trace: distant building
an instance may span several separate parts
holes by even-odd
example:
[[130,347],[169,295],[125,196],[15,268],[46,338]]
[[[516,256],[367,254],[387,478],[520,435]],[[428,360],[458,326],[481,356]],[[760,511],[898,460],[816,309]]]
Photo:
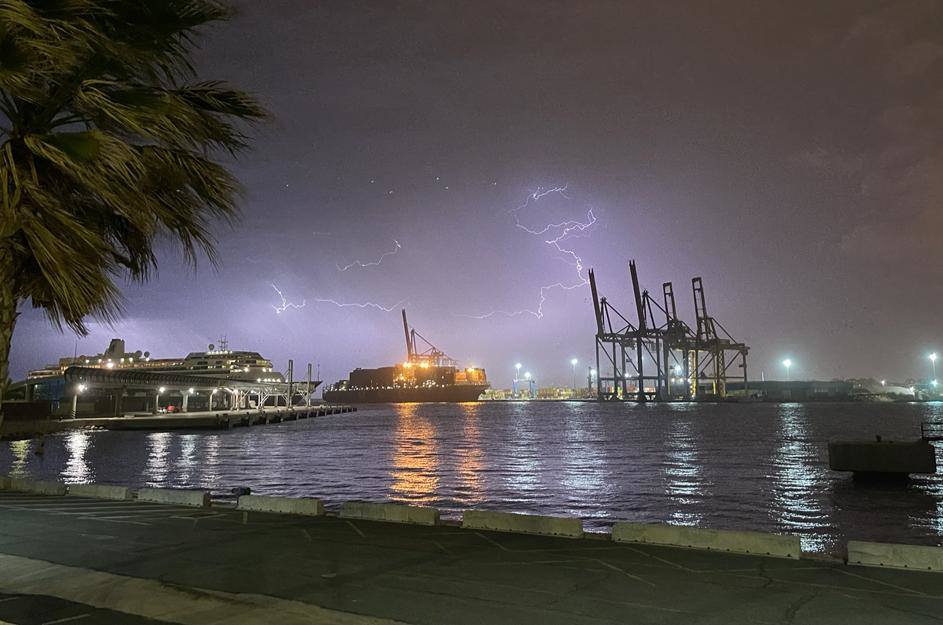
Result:
[[[769,401],[779,402],[834,401],[846,401],[854,399],[856,395],[856,385],[850,381],[841,380],[823,381],[751,381],[746,384],[746,397]],[[744,397],[744,382],[727,381],[727,394]]]

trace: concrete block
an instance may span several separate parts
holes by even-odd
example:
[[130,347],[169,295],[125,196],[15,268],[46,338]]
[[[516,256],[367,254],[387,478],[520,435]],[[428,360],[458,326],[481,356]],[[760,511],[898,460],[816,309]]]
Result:
[[426,525],[437,525],[439,521],[439,512],[436,508],[396,504],[360,502],[356,501],[349,501],[342,504],[340,516],[344,518]]
[[208,492],[200,490],[192,489],[150,488],[144,488],[137,491],[137,500],[164,504],[168,504],[195,507],[208,507],[210,504],[210,497]]
[[943,547],[857,541],[848,541],[848,563],[858,565],[940,572],[943,572]]
[[929,441],[918,440],[901,442],[888,441],[828,442],[829,465],[832,470],[871,474],[932,474],[936,472],[936,450]]
[[36,481],[19,478],[11,478],[10,483],[10,490],[22,492],[27,492],[45,495],[61,496],[66,494],[66,485],[58,482],[54,482]]
[[243,495],[238,498],[237,508],[241,510],[312,516],[320,516],[324,514],[324,507],[321,500],[313,498],[295,498],[253,495]]
[[126,500],[131,498],[131,492],[129,488],[124,486],[118,486],[94,484],[73,484],[68,486],[68,495],[115,500]]
[[582,520],[577,518],[559,517],[520,514],[482,510],[465,510],[463,514],[462,527],[467,528],[519,533],[535,534],[576,538],[581,538],[583,534]]
[[766,556],[798,559],[801,554],[801,545],[799,536],[745,531],[720,530],[660,524],[617,522],[612,527],[612,540],[616,542],[627,542],[653,544]]

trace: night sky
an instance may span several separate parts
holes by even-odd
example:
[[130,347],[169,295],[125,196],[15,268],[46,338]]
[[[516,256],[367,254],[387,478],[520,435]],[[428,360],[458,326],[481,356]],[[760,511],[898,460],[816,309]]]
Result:
[[[782,378],[782,358],[794,360],[792,378],[873,377],[898,380],[928,375],[928,351],[943,348],[943,5],[938,0],[791,2],[503,1],[445,2],[242,0],[237,18],[207,31],[197,58],[202,78],[227,80],[256,94],[274,116],[256,131],[254,148],[232,166],[246,187],[243,221],[233,229],[219,226],[220,269],[202,262],[194,273],[170,250],[151,284],[126,288],[126,317],[113,328],[93,323],[89,338],[57,333],[39,313],[25,306],[14,339],[12,377],[67,354],[100,352],[113,335],[162,358],[199,350],[226,334],[232,348],[258,350],[284,368],[287,358],[320,364],[323,379],[334,382],[355,366],[382,366],[405,357],[398,307],[403,301],[417,330],[467,365],[485,366],[495,387],[509,387],[514,362],[521,361],[543,385],[571,383],[570,357],[580,358],[581,378],[593,354],[594,322],[584,268],[594,267],[601,290],[620,310],[631,311],[627,260],[636,258],[644,287],[660,294],[662,281],[673,280],[684,319],[694,323],[690,277],[703,276],[710,312],[751,349],[751,375]],[[297,307],[275,312],[281,300],[272,283]],[[566,186],[534,200],[533,193]]]

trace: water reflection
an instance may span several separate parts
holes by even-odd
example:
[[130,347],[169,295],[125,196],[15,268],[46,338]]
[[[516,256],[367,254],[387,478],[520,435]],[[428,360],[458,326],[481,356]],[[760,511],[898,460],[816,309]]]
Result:
[[180,458],[173,462],[175,470],[179,472],[176,480],[182,485],[187,486],[191,485],[192,472],[198,467],[196,456],[196,452],[199,435],[194,434],[179,435],[180,443]]
[[61,474],[62,481],[69,483],[82,483],[94,481],[94,475],[86,461],[86,457],[91,438],[90,434],[83,430],[74,430],[66,436],[65,448],[68,454],[66,465]]
[[463,494],[462,501],[465,505],[472,505],[482,501],[482,472],[484,467],[479,420],[480,406],[474,403],[461,404],[462,420],[462,439],[457,443],[458,469]]
[[602,452],[598,428],[580,412],[580,407],[576,406],[574,411],[565,417],[564,422],[566,444],[564,450],[564,475],[562,483],[567,492],[571,493],[572,499],[583,502],[583,506],[570,510],[570,514],[582,515],[586,507],[593,509],[595,517],[607,517],[611,513],[601,504],[600,495],[611,489],[607,467],[608,460]]
[[219,468],[219,459],[220,437],[216,434],[207,435],[202,439],[203,447],[203,455],[200,461],[201,477],[199,486],[205,488],[210,488],[219,482],[220,477]]
[[420,504],[433,502],[439,481],[436,432],[431,420],[418,411],[419,404],[398,404],[394,406],[395,412],[395,430],[392,475],[392,499]]
[[691,420],[676,417],[671,424],[667,440],[667,451],[665,464],[666,490],[671,511],[669,523],[680,525],[698,525],[704,519],[699,507],[702,497],[707,494],[702,473],[702,464],[697,447],[697,439]]
[[[503,469],[505,480],[510,492],[512,508],[515,502],[532,500],[530,493],[538,489],[539,481],[538,477],[542,466],[540,447],[540,440],[544,436],[538,436],[533,423],[533,412],[527,409],[525,404],[515,403],[508,418],[511,420],[506,465]],[[510,511],[522,511],[511,509]]]
[[779,439],[780,443],[772,460],[773,476],[773,499],[771,512],[783,531],[801,535],[802,549],[809,551],[822,551],[827,544],[834,540],[834,536],[829,536],[830,524],[818,496],[827,488],[828,477],[826,471],[818,462],[816,448],[809,439],[807,432],[808,426],[805,404],[781,404],[779,408],[780,418]]
[[[918,521],[917,525],[924,525],[938,537],[943,536],[943,470],[939,469],[943,466],[943,441],[933,441],[936,453],[936,459],[938,470],[936,474],[928,476],[920,476],[925,482],[925,490],[934,500],[935,505],[925,518]],[[943,401],[936,401],[925,404],[925,421],[933,426],[938,430],[943,429]]]
[[170,443],[172,439],[172,434],[164,432],[146,434],[147,460],[144,473],[144,480],[148,486],[166,486],[165,482],[171,465],[168,460]]
[[10,450],[13,457],[13,461],[10,468],[10,475],[14,477],[22,477],[27,475],[27,467],[32,440],[16,440],[9,443]]

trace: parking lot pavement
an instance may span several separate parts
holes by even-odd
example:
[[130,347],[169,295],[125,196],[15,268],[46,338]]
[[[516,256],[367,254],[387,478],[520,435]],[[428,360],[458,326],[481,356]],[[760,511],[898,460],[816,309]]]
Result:
[[[834,562],[776,559],[617,543],[596,536],[580,540],[465,530],[454,526],[424,527],[339,519],[242,512],[231,508],[188,508],[138,502],[0,493],[0,593],[31,596],[35,602],[62,600],[64,618],[80,615],[83,606],[135,618],[178,623],[404,623],[464,625],[537,623],[548,624],[651,623],[939,623],[943,607],[943,575],[847,566]],[[6,612],[0,602],[0,619],[19,625],[36,622],[19,613]]]

